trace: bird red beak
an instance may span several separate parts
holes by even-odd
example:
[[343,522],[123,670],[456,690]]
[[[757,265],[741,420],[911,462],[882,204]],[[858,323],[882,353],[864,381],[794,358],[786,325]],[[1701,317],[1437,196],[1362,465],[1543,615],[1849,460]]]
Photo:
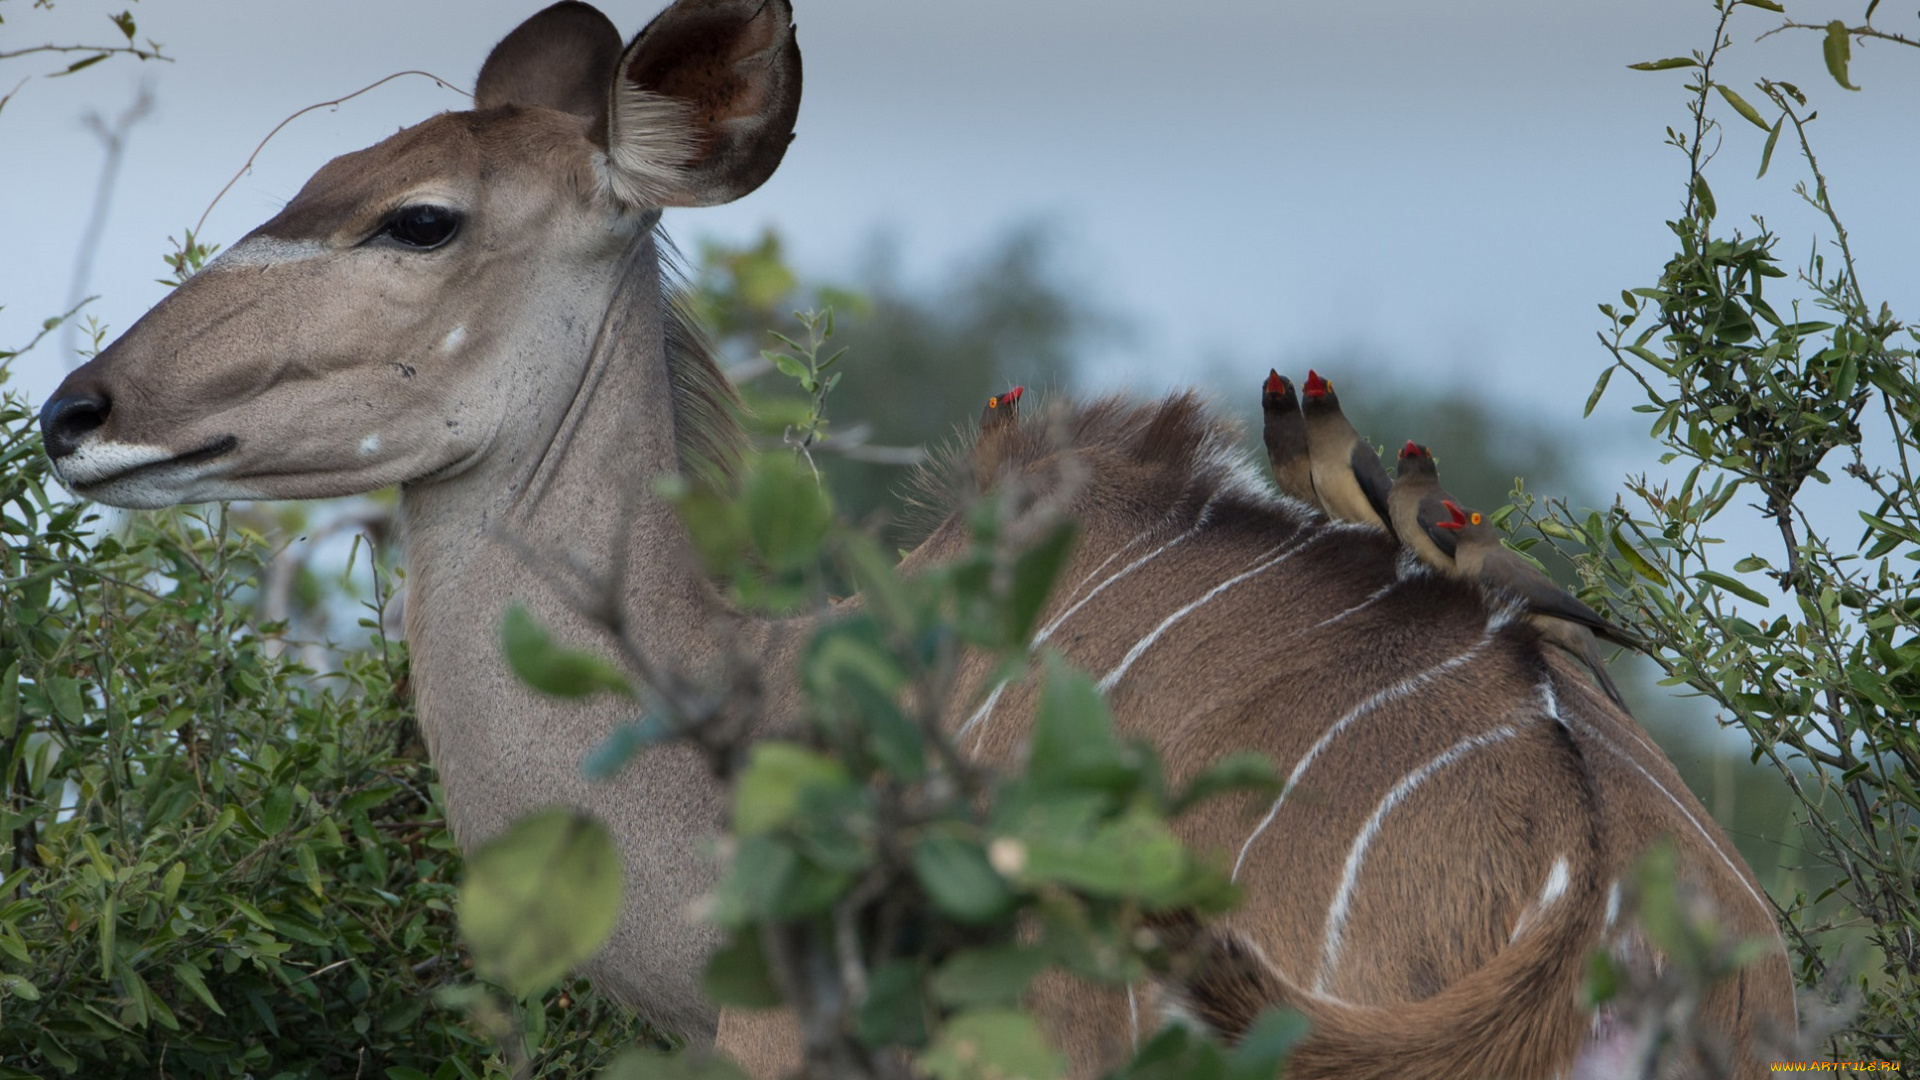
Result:
[[1465,527],[1468,522],[1466,514],[1454,503],[1450,500],[1443,500],[1443,504],[1453,518],[1449,521],[1437,522],[1433,527],[1458,530]]
[[1304,388],[1305,395],[1311,398],[1318,398],[1325,395],[1331,388],[1330,383],[1318,376],[1317,372],[1310,369]]
[[1270,369],[1270,374],[1264,385],[1264,394],[1269,395],[1279,395],[1285,392],[1285,380],[1277,374],[1277,369]]

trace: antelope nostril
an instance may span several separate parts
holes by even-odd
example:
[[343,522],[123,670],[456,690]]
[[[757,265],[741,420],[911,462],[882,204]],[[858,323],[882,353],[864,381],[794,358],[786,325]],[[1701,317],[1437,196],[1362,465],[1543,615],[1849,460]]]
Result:
[[103,394],[82,393],[58,396],[46,403],[41,412],[40,421],[46,451],[50,458],[58,459],[74,452],[86,435],[104,424],[110,412],[112,402]]

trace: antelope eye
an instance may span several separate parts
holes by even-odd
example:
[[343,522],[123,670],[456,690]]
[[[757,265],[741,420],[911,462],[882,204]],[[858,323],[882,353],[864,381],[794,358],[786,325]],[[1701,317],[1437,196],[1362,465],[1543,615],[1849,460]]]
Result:
[[429,250],[442,246],[456,234],[461,220],[458,214],[446,207],[422,204],[404,207],[393,214],[382,230],[382,234],[405,246],[421,250]]

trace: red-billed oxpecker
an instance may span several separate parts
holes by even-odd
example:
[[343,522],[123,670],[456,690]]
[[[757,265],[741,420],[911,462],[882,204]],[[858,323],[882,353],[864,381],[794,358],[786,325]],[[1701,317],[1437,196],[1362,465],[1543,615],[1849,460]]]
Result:
[[1434,461],[1427,447],[1409,441],[1400,451],[1396,477],[1388,501],[1390,523],[1401,544],[1427,565],[1445,575],[1454,571],[1454,532],[1433,528],[1441,522],[1452,520],[1445,504],[1451,496],[1440,486]]
[[1001,394],[990,397],[980,417],[980,429],[983,434],[1004,425],[1013,423],[1017,419],[1018,403],[1024,393],[1024,386],[1017,386]]
[[1024,393],[1024,387],[1017,386],[1003,393],[990,397],[980,417],[978,434],[971,455],[977,484],[983,491],[991,484],[1005,455],[1002,434],[1011,431],[1018,418],[1018,404]]
[[1475,583],[1491,600],[1518,602],[1544,640],[1567,651],[1590,668],[1599,686],[1614,703],[1626,710],[1626,704],[1606,670],[1596,643],[1596,635],[1624,646],[1638,648],[1637,641],[1592,610],[1518,555],[1504,546],[1495,528],[1478,511],[1464,511],[1449,499],[1442,503],[1450,519],[1435,523],[1434,532],[1454,535],[1454,575]]
[[1293,383],[1271,368],[1262,392],[1263,438],[1277,485],[1283,494],[1317,508],[1321,506],[1313,487],[1306,426]]
[[1322,508],[1335,519],[1370,525],[1388,532],[1388,498],[1392,482],[1372,445],[1362,438],[1342,413],[1331,383],[1310,370],[1304,389],[1301,405],[1311,461],[1310,474],[1313,489]]

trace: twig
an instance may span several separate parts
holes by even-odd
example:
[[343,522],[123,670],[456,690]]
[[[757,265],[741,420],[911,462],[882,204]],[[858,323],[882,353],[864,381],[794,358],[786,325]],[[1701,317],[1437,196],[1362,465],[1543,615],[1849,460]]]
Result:
[[[1880,40],[1920,48],[1920,40],[1876,29],[1864,22],[1861,26],[1845,28],[1845,33],[1855,38]],[[1763,34],[1757,40],[1764,40],[1777,34],[1789,30],[1811,30],[1825,33],[1829,31],[1830,24],[1811,24],[1789,20]]]
[[61,53],[82,52],[97,53],[103,56],[117,54],[133,55],[143,60],[158,60],[172,63],[174,58],[165,56],[159,52],[157,46],[153,49],[143,49],[133,46],[53,45],[49,44],[8,51],[0,51],[0,60],[7,60],[38,53]]
[[308,106],[291,114],[274,127],[260,142],[241,167],[206,207],[192,231],[198,233],[215,207],[239,180],[250,171],[258,155],[279,132],[294,120],[307,113],[324,108],[335,107],[393,80],[409,75],[416,75],[428,78],[440,86],[471,98],[471,93],[440,77],[424,71],[410,69],[389,75],[342,97]]

